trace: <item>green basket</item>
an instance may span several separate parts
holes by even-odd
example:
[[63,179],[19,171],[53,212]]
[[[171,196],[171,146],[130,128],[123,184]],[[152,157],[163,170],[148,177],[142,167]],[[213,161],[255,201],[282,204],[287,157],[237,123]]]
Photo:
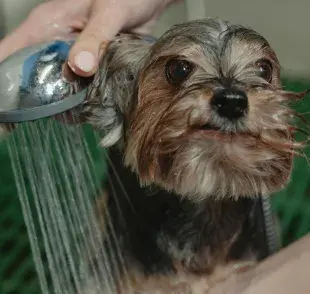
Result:
[[[23,217],[20,203],[18,197],[13,174],[6,144],[3,141],[0,145],[0,161],[1,165],[0,176],[0,233],[0,293],[29,294],[40,293],[40,288],[36,273],[26,228]],[[282,240],[284,246],[289,244],[304,235],[310,231],[310,170],[306,158],[296,158],[291,182],[285,190],[273,196],[272,201],[273,207],[279,218],[282,232]],[[91,137],[92,131],[86,127],[84,133],[91,148],[92,155],[98,163],[97,169],[102,178],[104,177],[105,167],[102,162],[99,162],[99,156],[97,147]],[[296,91],[301,91],[307,89],[307,84],[288,81],[284,81],[286,88]],[[310,101],[301,103],[297,107],[298,111],[303,112],[310,112]],[[309,157],[310,151],[308,147],[305,154]]]

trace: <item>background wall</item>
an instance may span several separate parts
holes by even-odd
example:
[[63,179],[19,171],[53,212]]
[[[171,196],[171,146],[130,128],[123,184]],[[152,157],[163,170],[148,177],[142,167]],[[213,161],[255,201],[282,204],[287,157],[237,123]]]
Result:
[[205,16],[214,16],[247,26],[256,30],[264,36],[271,44],[276,51],[282,65],[284,75],[297,77],[310,80],[310,21],[309,17],[310,5],[310,0],[261,0],[257,1],[251,0],[188,0],[183,3],[169,9],[162,18],[156,29],[158,35],[171,25],[182,18],[186,18],[193,19]]
[[[205,16],[215,16],[248,26],[256,30],[265,36],[272,45],[276,51],[283,67],[286,76],[296,76],[310,80],[310,22],[309,18],[310,4],[310,0],[262,0],[258,1],[250,0],[187,0],[179,3],[166,11],[155,29],[155,35],[159,35],[172,25],[190,19],[201,18]],[[9,32],[20,23],[34,6],[43,0],[0,0],[0,38],[2,25],[2,31]]]
[[27,16],[30,11],[34,7],[39,3],[44,2],[44,0],[0,0],[0,23],[2,18],[3,28],[5,32],[5,33],[10,31],[20,24]]

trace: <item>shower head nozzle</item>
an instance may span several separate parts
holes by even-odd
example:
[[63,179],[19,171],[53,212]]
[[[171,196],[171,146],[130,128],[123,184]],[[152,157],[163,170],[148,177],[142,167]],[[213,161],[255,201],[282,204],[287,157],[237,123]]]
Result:
[[[37,120],[38,119],[55,115],[69,110],[82,104],[86,98],[87,88],[91,81],[91,78],[83,78],[75,75],[70,71],[66,62],[68,54],[73,42],[57,41],[26,48],[12,55],[0,63],[0,123],[14,123]],[[64,71],[70,72],[71,79],[64,76]]]

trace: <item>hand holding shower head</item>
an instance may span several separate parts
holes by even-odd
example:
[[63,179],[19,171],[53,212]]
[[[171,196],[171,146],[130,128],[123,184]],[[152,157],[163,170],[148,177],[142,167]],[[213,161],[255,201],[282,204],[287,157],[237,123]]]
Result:
[[[0,123],[15,123],[34,120],[55,115],[66,111],[82,104],[86,96],[87,87],[92,79],[79,77],[70,71],[66,62],[69,50],[73,42],[56,41],[51,43],[43,44],[26,48],[12,55],[0,63]],[[67,73],[66,77],[63,72]],[[68,72],[70,77],[68,79]]]

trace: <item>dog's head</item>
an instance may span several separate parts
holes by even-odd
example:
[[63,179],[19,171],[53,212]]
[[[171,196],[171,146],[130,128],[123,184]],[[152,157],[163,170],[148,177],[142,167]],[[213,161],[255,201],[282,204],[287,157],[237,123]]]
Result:
[[288,180],[292,166],[292,155],[299,145],[294,140],[292,134],[292,111],[287,104],[292,100],[302,97],[304,93],[299,94],[283,91],[280,82],[280,66],[275,53],[265,39],[259,34],[252,30],[216,19],[207,19],[174,26],[159,39],[154,45],[150,46],[136,75],[135,84],[131,93],[134,97],[126,115],[126,127],[124,131],[125,145],[125,164],[138,174],[142,184],[157,184],[180,195],[190,197],[194,200],[199,200],[209,196],[226,197],[252,196],[274,192],[282,188]]

